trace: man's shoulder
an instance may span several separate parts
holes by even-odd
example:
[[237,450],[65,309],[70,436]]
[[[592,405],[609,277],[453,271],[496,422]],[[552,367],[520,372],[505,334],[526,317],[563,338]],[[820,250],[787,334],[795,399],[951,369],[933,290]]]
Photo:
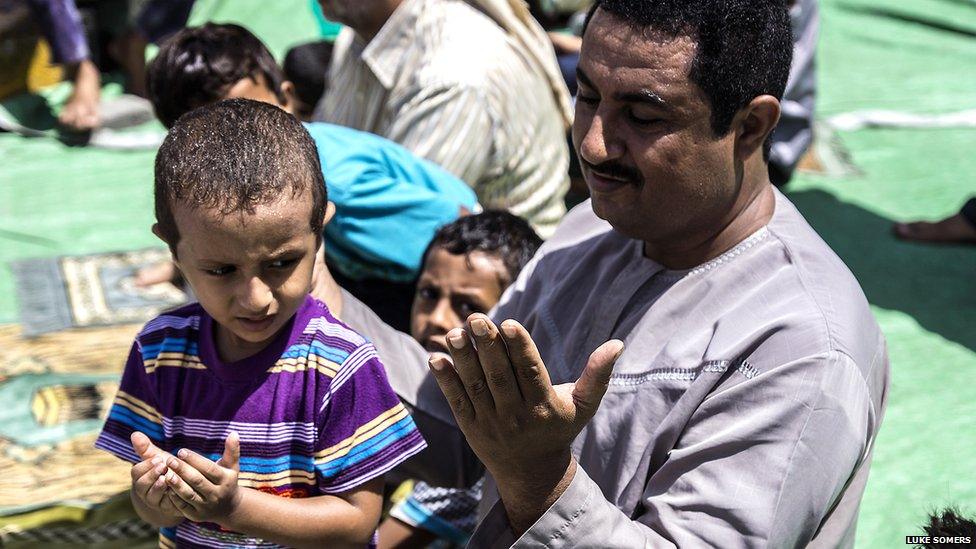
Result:
[[798,353],[844,355],[863,368],[870,367],[884,347],[884,340],[866,297],[852,272],[787,199],[777,192],[777,212],[767,227],[768,237],[754,259],[748,262],[749,277],[757,281],[754,291],[762,294],[749,302],[756,308],[753,312],[780,326],[779,337],[790,339],[789,343]]
[[575,247],[582,249],[593,245],[595,238],[609,236],[616,234],[610,224],[596,215],[592,208],[591,200],[587,199],[570,210],[561,220],[552,236],[544,242],[536,254],[543,255],[557,250]]
[[476,88],[487,88],[496,80],[493,76],[512,64],[522,62],[517,51],[512,45],[506,31],[490,18],[465,2],[453,0],[428,0],[426,7],[418,18],[412,46],[414,55],[418,55],[422,61],[414,78],[420,83],[465,86]]

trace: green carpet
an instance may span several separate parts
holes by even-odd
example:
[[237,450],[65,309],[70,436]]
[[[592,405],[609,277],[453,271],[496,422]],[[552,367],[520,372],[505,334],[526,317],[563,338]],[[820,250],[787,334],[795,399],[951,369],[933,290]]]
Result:
[[[863,176],[838,179],[802,174],[789,186],[789,196],[851,268],[860,281],[888,338],[892,365],[890,401],[863,505],[857,540],[859,547],[883,548],[904,546],[904,536],[918,533],[927,513],[942,505],[957,504],[968,514],[976,514],[976,474],[972,473],[976,448],[976,388],[976,247],[910,245],[891,238],[890,227],[894,220],[941,217],[953,213],[976,189],[976,129],[868,129],[838,134]],[[822,4],[819,117],[866,109],[888,109],[923,114],[944,113],[976,108],[976,2],[969,0],[825,0]],[[12,280],[5,263],[13,259],[141,248],[157,244],[148,229],[152,221],[152,154],[70,148],[52,140],[0,135],[0,312],[0,322],[15,322]],[[279,58],[288,46],[314,37],[317,31],[306,1],[209,1],[192,16],[198,22],[208,18],[243,21],[269,43]]]
[[[972,471],[976,449],[976,398],[972,398],[976,381],[976,247],[913,245],[895,240],[890,232],[892,222],[920,218],[940,218],[953,213],[976,191],[976,129],[905,130],[897,129],[869,129],[839,134],[864,176],[832,180],[802,174],[791,184],[788,195],[857,276],[888,339],[892,371],[890,398],[861,512],[856,546],[882,549],[904,546],[904,535],[918,534],[927,514],[940,506],[954,504],[970,515],[976,514],[976,474]],[[908,3],[891,0],[829,0],[822,3],[818,117],[867,109],[888,109],[921,114],[944,113],[976,108],[976,2],[965,0],[918,0]]]

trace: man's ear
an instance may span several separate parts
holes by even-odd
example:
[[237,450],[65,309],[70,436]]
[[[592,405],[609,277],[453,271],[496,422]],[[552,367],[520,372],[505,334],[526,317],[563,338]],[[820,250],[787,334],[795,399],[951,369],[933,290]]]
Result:
[[770,95],[762,95],[755,98],[737,114],[733,122],[734,130],[736,134],[736,155],[743,161],[759,151],[761,153],[764,143],[769,135],[775,128],[780,118],[781,108],[779,100]]
[[324,227],[331,221],[335,214],[336,209],[334,203],[331,201],[327,201],[327,205],[325,213],[324,213],[322,226]]

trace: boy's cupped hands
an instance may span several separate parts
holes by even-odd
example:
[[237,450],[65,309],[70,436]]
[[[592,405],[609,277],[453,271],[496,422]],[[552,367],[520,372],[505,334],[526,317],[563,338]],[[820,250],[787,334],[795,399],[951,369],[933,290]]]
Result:
[[134,449],[143,461],[133,465],[130,471],[132,482],[132,492],[138,499],[150,509],[154,511],[168,522],[176,522],[181,520],[185,517],[175,506],[167,494],[169,490],[166,478],[173,474],[168,469],[166,462],[172,456],[156,447],[146,435],[138,431],[133,433],[130,438]]
[[174,456],[157,448],[144,433],[134,432],[131,438],[134,448],[144,460],[132,467],[133,491],[147,506],[169,517],[196,521],[220,523],[230,516],[241,501],[241,491],[238,484],[240,449],[239,435],[232,431],[226,439],[222,457],[216,462],[188,449],[182,449]]

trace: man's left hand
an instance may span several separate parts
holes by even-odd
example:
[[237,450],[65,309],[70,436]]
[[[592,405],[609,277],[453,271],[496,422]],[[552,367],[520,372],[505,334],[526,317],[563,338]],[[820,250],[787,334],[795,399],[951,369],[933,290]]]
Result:
[[430,367],[471,447],[494,477],[513,529],[518,533],[524,532],[555,502],[568,486],[575,473],[576,464],[571,454],[572,442],[596,412],[608,385],[614,362],[624,348],[620,340],[609,340],[592,353],[577,382],[553,386],[536,346],[525,328],[512,319],[502,322],[500,332],[486,315],[476,314],[469,317],[466,329],[454,329],[447,336],[454,364],[441,357],[431,358]]

